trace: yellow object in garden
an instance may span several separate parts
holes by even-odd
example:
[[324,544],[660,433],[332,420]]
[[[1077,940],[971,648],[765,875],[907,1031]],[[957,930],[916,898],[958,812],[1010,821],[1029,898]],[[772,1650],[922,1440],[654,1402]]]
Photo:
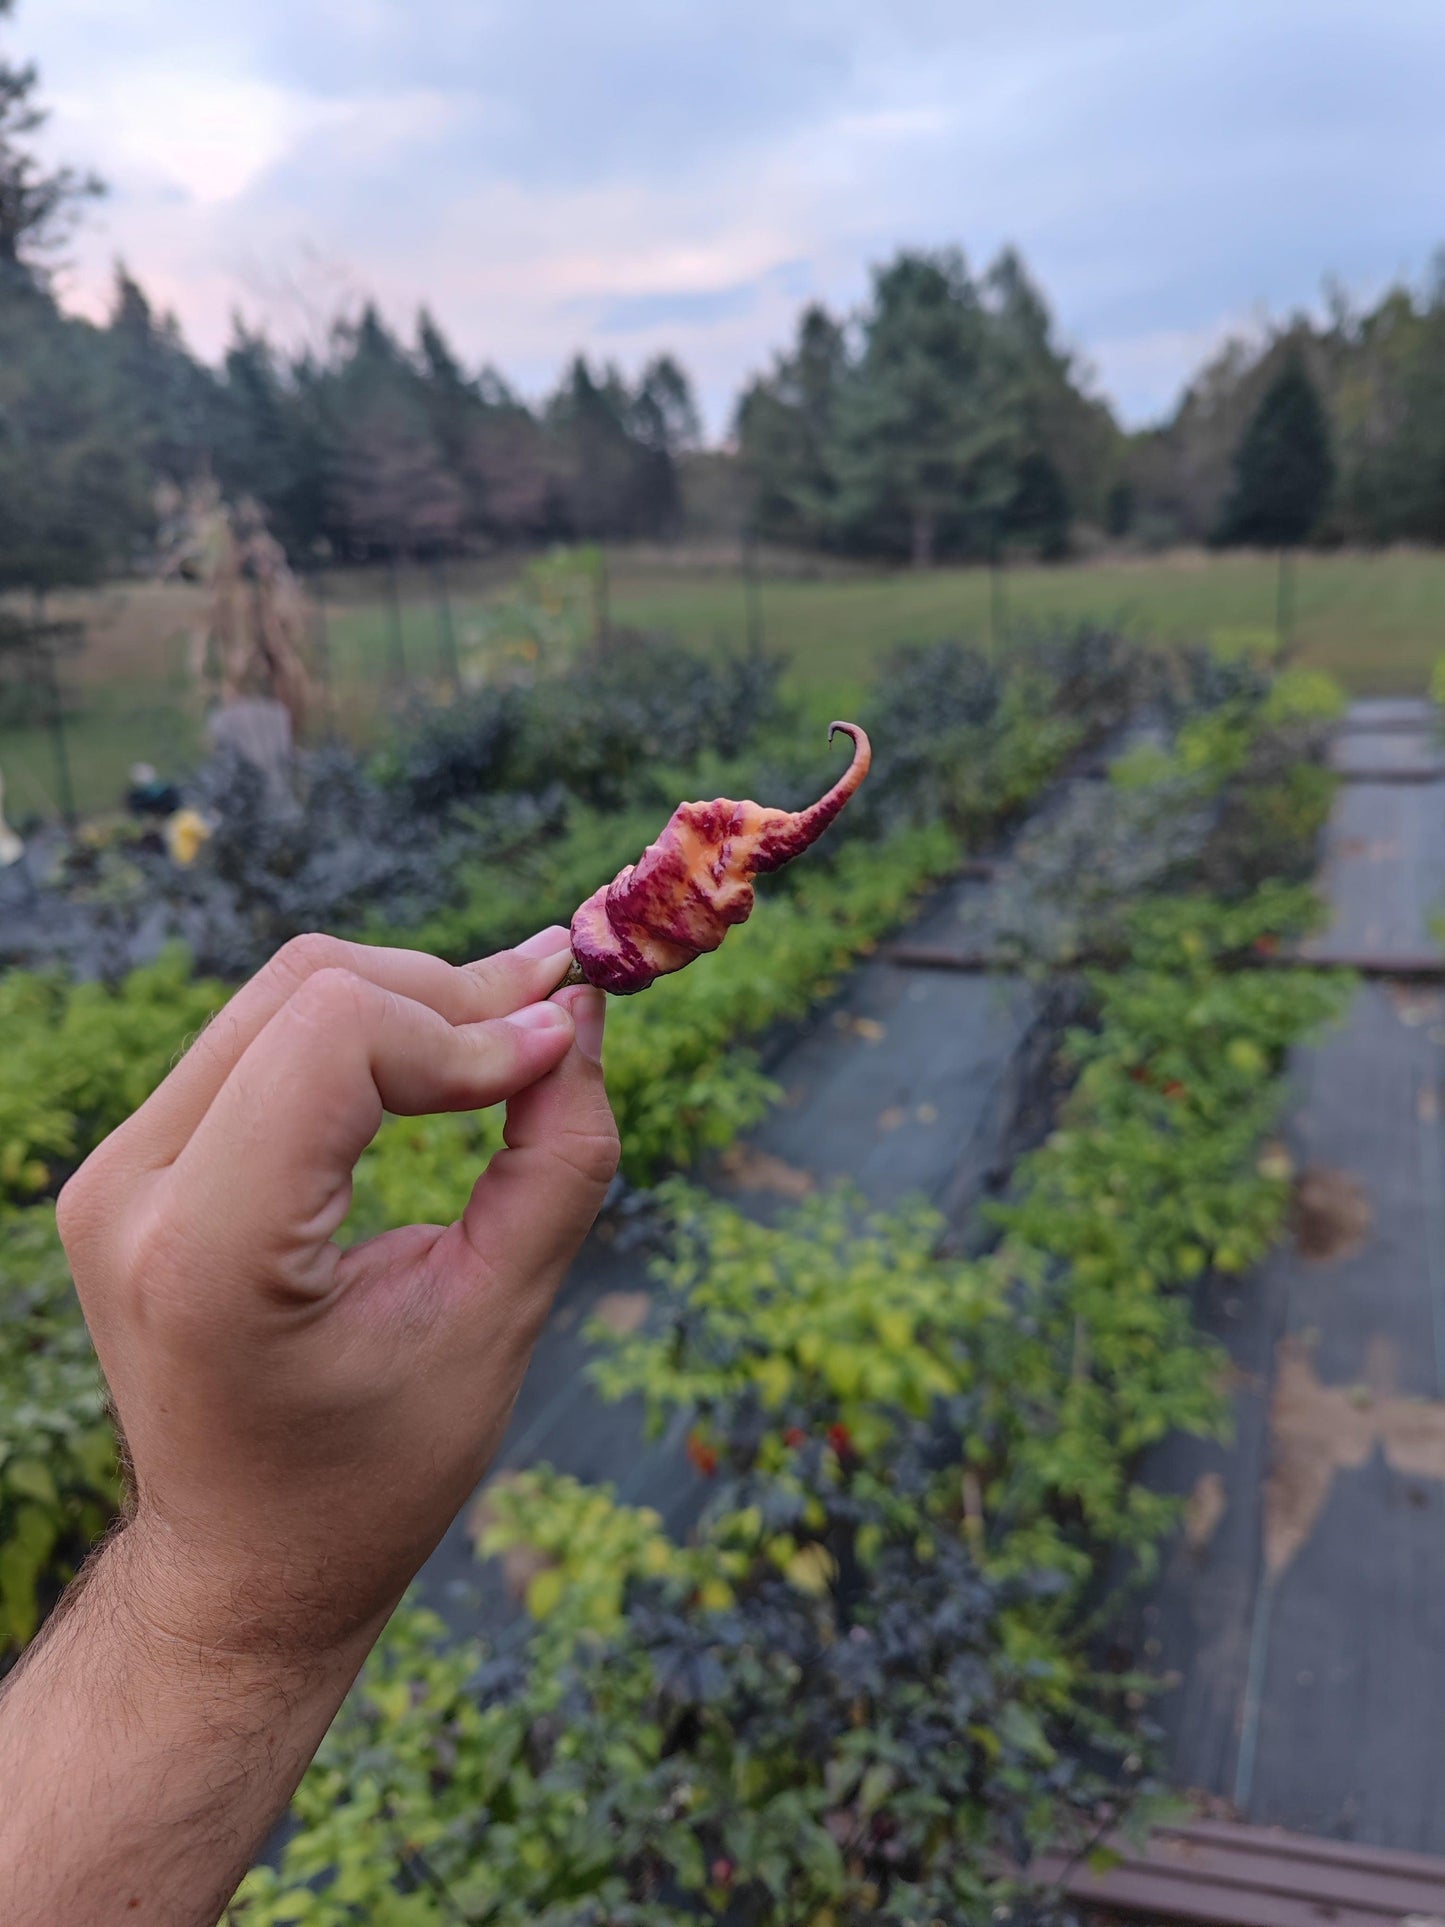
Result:
[[165,826],[165,836],[168,851],[173,861],[183,867],[190,867],[212,834],[212,825],[194,808],[183,808],[168,819]]

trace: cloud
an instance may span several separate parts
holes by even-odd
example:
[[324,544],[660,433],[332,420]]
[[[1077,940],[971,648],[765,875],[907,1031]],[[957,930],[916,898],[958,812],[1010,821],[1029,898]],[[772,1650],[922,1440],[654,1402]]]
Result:
[[117,193],[76,259],[76,297],[96,306],[116,251],[179,313],[203,351],[218,351],[236,303],[285,323],[289,283],[370,291],[400,324],[426,299],[468,357],[494,359],[533,387],[589,342],[629,361],[673,344],[696,371],[717,428],[742,380],[784,343],[804,298],[846,306],[866,294],[868,265],[899,245],[963,244],[976,265],[1014,242],[1050,296],[1066,338],[1086,352],[1130,420],[1163,410],[1201,352],[1238,318],[1313,301],[1326,270],[1362,287],[1422,267],[1442,232],[1435,187],[1445,166],[1445,123],[1435,107],[1445,16],[1433,0],[1376,0],[1363,24],[1356,0],[1178,0],[1163,9],[1142,0],[1016,0],[1006,9],[978,0],[632,0],[526,8],[500,0],[253,0],[221,18],[184,0],[29,0],[11,34],[40,58],[57,110],[52,149],[106,171]]

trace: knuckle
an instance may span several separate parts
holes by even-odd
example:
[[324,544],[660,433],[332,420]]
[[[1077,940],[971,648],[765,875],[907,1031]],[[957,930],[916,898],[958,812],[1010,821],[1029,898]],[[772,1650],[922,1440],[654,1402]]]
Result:
[[372,986],[347,968],[326,964],[306,978],[291,998],[289,1007],[296,1019],[309,1024],[328,1028],[357,1022],[367,1010],[371,1001]]
[[300,985],[328,968],[345,967],[349,959],[349,946],[339,939],[321,932],[308,932],[290,938],[275,954],[268,968],[275,976],[292,985]]
[[75,1172],[63,1186],[56,1200],[56,1226],[62,1244],[68,1248],[82,1240],[93,1217],[92,1193],[93,1187],[88,1163]]
[[515,967],[506,956],[493,955],[466,963],[462,975],[469,982],[479,1007],[489,1008],[505,1002],[506,995],[514,988],[517,974]]
[[584,1129],[576,1128],[565,1133],[553,1148],[557,1158],[586,1183],[600,1191],[605,1191],[616,1174],[620,1160],[620,1143],[616,1126]]

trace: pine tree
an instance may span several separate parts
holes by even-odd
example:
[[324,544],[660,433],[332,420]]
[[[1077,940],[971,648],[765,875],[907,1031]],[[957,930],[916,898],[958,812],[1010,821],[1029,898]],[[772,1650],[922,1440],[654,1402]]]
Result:
[[1263,396],[1242,437],[1235,456],[1233,490],[1226,505],[1222,534],[1225,541],[1277,548],[1279,555],[1276,598],[1276,633],[1281,658],[1288,653],[1292,638],[1293,580],[1290,555],[1316,528],[1334,484],[1334,466],[1328,428],[1320,397],[1299,353],[1291,353]]
[[945,533],[953,545],[995,554],[1016,487],[1023,431],[1017,375],[959,253],[949,250],[936,254],[903,252],[874,276],[873,298],[865,322],[863,354],[842,391],[839,420],[840,511],[846,521],[876,537],[900,536],[917,567],[932,563]]
[[750,520],[757,534],[781,541],[826,545],[835,538],[836,436],[839,399],[849,365],[844,330],[822,306],[815,304],[803,311],[793,352],[778,356],[769,374],[754,381],[742,396],[737,413],[737,440],[752,499]]
[[[49,262],[69,234],[85,203],[105,191],[96,176],[67,167],[46,167],[33,150],[33,139],[49,117],[34,99],[39,77],[33,64],[17,65],[0,59],[0,291],[47,286]],[[13,13],[14,0],[0,0],[0,20]]]
[[118,264],[108,339],[116,367],[125,416],[124,427],[149,469],[159,478],[182,486],[211,468],[219,392],[214,376],[191,356],[174,316],[156,315],[144,293],[122,264]]
[[1224,541],[1283,549],[1302,545],[1317,527],[1334,483],[1334,466],[1328,426],[1319,394],[1299,354],[1291,354],[1266,390],[1238,445],[1234,460],[1234,484],[1224,512],[1221,534]]

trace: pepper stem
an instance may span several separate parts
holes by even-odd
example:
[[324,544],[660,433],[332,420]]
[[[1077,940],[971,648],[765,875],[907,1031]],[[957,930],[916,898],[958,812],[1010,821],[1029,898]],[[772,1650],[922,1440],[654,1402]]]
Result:
[[559,989],[584,985],[587,981],[580,964],[574,956],[566,973],[557,987]]

